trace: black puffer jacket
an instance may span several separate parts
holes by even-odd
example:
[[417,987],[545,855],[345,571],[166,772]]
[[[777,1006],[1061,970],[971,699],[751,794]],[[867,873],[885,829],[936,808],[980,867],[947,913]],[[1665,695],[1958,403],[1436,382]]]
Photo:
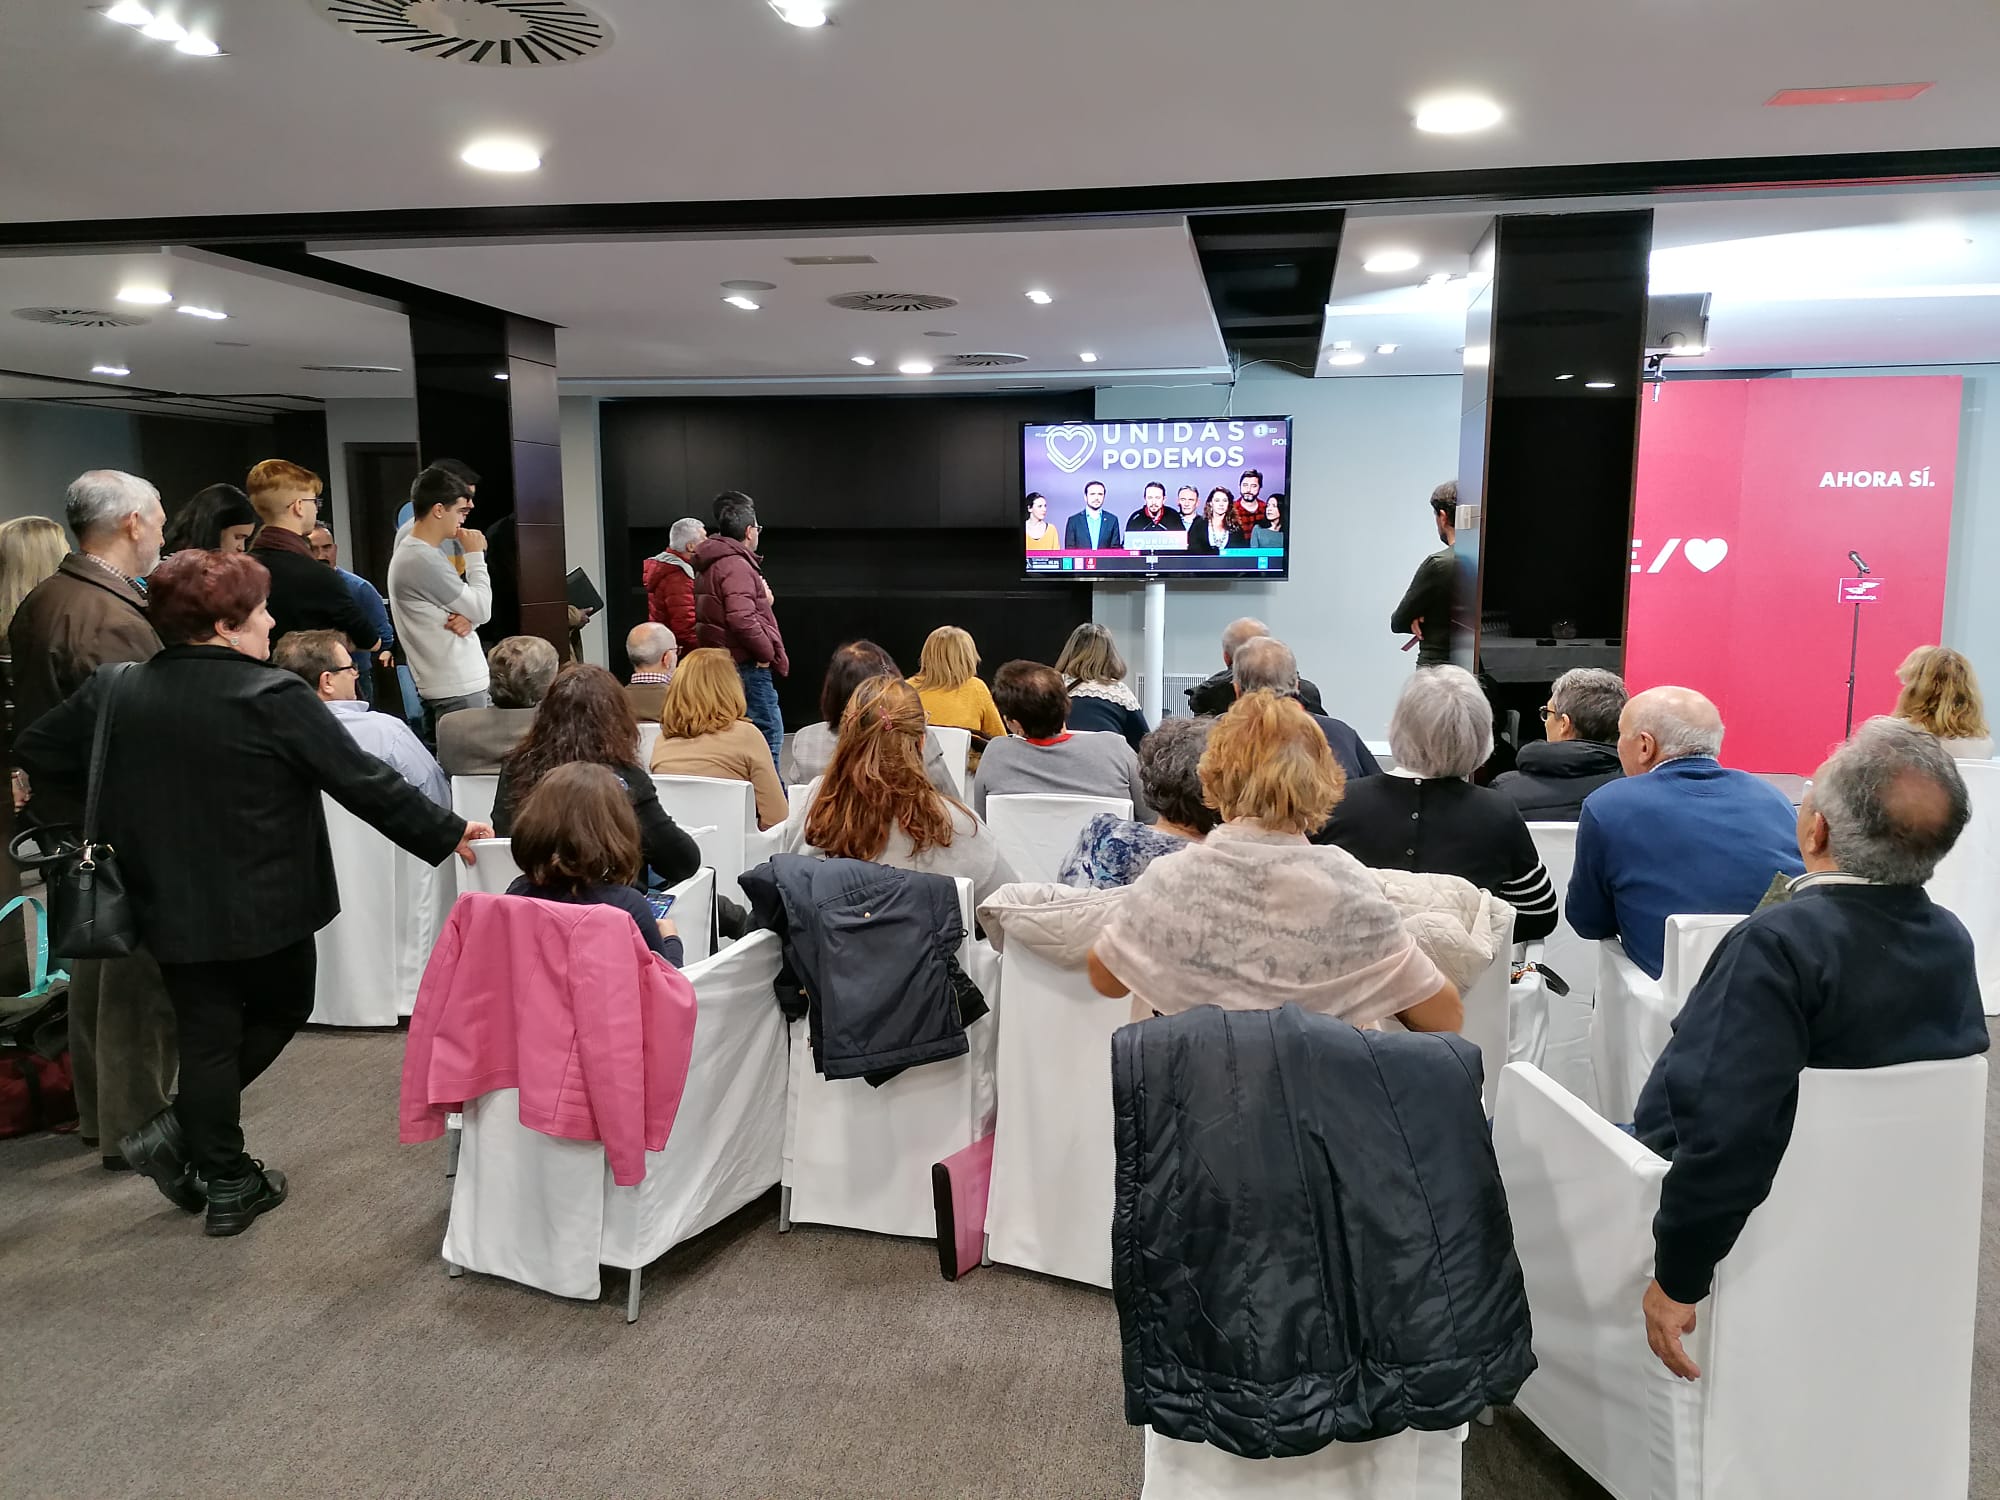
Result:
[[1335,1441],[1364,1442],[1406,1430],[1445,1431],[1512,1397],[1535,1367],[1528,1307],[1505,1200],[1481,1105],[1479,1051],[1459,1036],[1364,1032],[1336,1019],[1297,1010],[1227,1011],[1209,1005],[1121,1028],[1111,1043],[1117,1159],[1112,1273],[1122,1335],[1127,1422],[1250,1458],[1308,1455]]
[[1615,744],[1573,740],[1556,742],[1532,741],[1520,747],[1515,769],[1493,778],[1491,786],[1514,800],[1525,820],[1578,822],[1583,801],[1600,786],[1623,776]]

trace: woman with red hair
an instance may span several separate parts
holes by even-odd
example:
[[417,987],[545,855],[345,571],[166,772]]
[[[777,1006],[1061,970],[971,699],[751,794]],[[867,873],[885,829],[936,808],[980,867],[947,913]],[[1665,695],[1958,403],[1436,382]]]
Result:
[[246,1155],[240,1121],[241,1089],[267,1069],[313,1009],[316,972],[315,934],[340,911],[321,799],[325,794],[417,856],[436,864],[492,831],[436,806],[386,765],[359,749],[302,679],[268,665],[272,627],[266,567],[250,555],[189,549],[167,558],[149,577],[148,617],[166,647],[148,662],[101,667],[73,696],[28,727],[15,741],[16,760],[36,779],[83,792],[99,717],[110,716],[96,838],[115,849],[142,942],[160,964],[179,1028],[180,1076],[176,1103],[118,1143],[128,1162],[189,1213],[205,1210],[208,1235],[234,1235],[286,1198],[285,1176]]

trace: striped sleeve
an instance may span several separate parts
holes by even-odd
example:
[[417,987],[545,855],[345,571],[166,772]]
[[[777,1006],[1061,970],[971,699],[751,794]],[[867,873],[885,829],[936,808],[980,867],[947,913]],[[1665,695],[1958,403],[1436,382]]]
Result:
[[1495,894],[1516,908],[1514,941],[1529,941],[1545,937],[1555,929],[1558,913],[1556,896],[1545,867],[1538,861],[1529,872],[1502,883]]

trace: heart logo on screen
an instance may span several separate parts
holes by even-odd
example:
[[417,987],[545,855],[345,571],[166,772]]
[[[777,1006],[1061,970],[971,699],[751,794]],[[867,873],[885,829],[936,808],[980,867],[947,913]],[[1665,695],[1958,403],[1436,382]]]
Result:
[[1093,429],[1084,426],[1066,425],[1047,429],[1045,433],[1045,446],[1050,459],[1064,474],[1074,474],[1086,463],[1095,450],[1097,440]]
[[1707,539],[1694,538],[1684,543],[1683,550],[1687,560],[1703,573],[1711,571],[1723,561],[1729,550],[1727,541],[1719,538]]

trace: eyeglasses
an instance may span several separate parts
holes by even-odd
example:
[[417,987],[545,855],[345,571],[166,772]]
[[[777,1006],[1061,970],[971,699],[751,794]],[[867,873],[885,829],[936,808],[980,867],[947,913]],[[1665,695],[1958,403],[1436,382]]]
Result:
[[1538,709],[1540,720],[1545,724],[1550,722],[1553,717],[1559,716],[1551,705],[1545,704]]
[[353,673],[358,677],[360,669],[358,664],[350,662],[347,666],[331,669],[332,675],[339,675],[343,673]]

